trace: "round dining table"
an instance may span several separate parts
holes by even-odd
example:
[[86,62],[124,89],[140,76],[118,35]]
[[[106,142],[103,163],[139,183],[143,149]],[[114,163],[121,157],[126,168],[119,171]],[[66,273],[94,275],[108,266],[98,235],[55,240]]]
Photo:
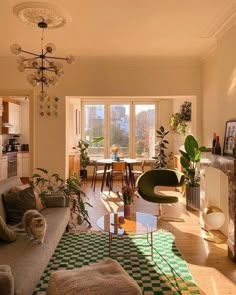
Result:
[[[124,159],[120,159],[119,162],[126,162],[127,164],[128,173],[130,178],[130,179],[129,183],[133,184],[134,182],[135,181],[131,179],[132,175],[131,171],[132,171],[134,163],[135,164],[140,164],[141,162],[141,160],[129,158],[122,158]],[[109,159],[101,159],[97,160],[98,165],[99,164],[103,164],[104,166],[104,171],[102,179],[101,190],[102,192],[103,190],[106,178],[107,171],[110,167],[113,161],[115,160]]]

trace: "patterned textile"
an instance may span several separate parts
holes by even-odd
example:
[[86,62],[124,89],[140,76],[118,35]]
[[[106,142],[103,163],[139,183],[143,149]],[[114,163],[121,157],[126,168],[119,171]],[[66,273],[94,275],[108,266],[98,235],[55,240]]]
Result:
[[[118,261],[120,264],[137,283],[141,288],[144,295],[149,295],[154,294],[158,295],[183,294],[201,294],[188,268],[187,264],[181,255],[175,244],[173,234],[163,231],[159,231],[153,234],[154,257],[153,261],[150,256],[140,256],[140,254],[150,254],[150,247],[144,247],[148,244],[145,235],[122,237],[112,240],[112,258]],[[109,249],[109,236],[105,233],[95,232],[89,233],[72,234],[68,233],[64,234],[54,253],[33,295],[45,295],[47,286],[51,273],[56,270],[63,269],[69,269],[80,268],[93,262],[101,261],[108,257]],[[121,255],[120,258],[117,254]]]

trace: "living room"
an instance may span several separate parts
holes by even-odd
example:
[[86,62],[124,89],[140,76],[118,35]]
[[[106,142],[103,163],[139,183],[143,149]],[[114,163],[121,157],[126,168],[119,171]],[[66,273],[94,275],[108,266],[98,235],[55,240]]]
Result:
[[45,43],[52,42],[57,45],[56,56],[73,54],[77,60],[71,65],[63,64],[65,73],[57,86],[45,89],[52,99],[58,96],[58,116],[40,116],[39,87],[33,88],[26,79],[26,73],[20,73],[17,69],[16,57],[10,52],[10,46],[14,43],[18,43],[26,50],[39,52],[41,32],[38,28],[25,23],[12,12],[13,8],[19,1],[3,1],[1,12],[1,27],[10,29],[0,31],[3,42],[0,51],[0,63],[2,70],[0,74],[0,96],[28,96],[30,104],[30,131],[31,175],[36,167],[46,168],[52,173],[56,172],[66,178],[68,174],[68,155],[70,151],[68,144],[68,101],[74,97],[88,98],[115,97],[145,97],[166,98],[191,96],[196,98],[196,127],[194,135],[203,146],[211,147],[213,134],[215,131],[220,138],[221,148],[224,144],[226,121],[235,120],[236,92],[235,81],[236,51],[235,1],[217,1],[209,0],[202,3],[177,3],[173,1],[152,2],[143,4],[132,1],[121,3],[110,1],[83,3],[75,1],[66,4],[62,1],[46,1],[68,12],[63,14],[66,25],[56,29],[45,30],[44,35]]

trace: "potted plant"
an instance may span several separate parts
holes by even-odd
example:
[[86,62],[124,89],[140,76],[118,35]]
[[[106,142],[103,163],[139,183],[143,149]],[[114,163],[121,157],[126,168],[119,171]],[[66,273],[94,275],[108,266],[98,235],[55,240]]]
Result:
[[124,216],[129,218],[131,211],[130,205],[134,202],[134,197],[136,194],[137,189],[136,187],[132,187],[128,185],[124,185],[126,186],[123,186],[121,192],[117,192],[118,196],[120,197],[124,204]]
[[85,221],[91,226],[90,220],[86,206],[92,207],[91,204],[84,200],[87,198],[85,193],[80,189],[82,183],[78,179],[75,174],[71,175],[65,181],[56,173],[50,175],[46,169],[40,168],[36,168],[40,172],[33,174],[29,182],[31,186],[39,195],[43,204],[45,205],[47,196],[56,196],[61,195],[65,196],[67,203],[71,210],[71,219],[75,213],[77,215],[77,219],[78,225]]
[[172,114],[170,121],[170,126],[171,130],[178,134],[185,135],[187,124],[185,122],[184,118],[182,114],[177,112],[178,113]]
[[185,181],[186,185],[186,199],[187,209],[200,209],[200,178],[198,166],[202,155],[202,152],[207,150],[204,146],[199,146],[199,145],[196,139],[193,135],[188,135],[185,140],[184,145],[184,150],[179,150],[181,154],[180,161],[184,171],[186,179]]
[[78,143],[77,147],[80,153],[80,166],[81,164],[80,177],[83,179],[87,179],[87,172],[86,168],[88,165],[90,161],[89,155],[88,154],[88,150],[91,144],[93,144],[98,143],[104,139],[104,137],[94,137],[92,141],[90,143],[89,141],[80,139]]
[[162,126],[156,131],[157,133],[157,138],[160,139],[158,143],[157,142],[157,146],[156,150],[157,154],[155,157],[151,157],[157,161],[153,164],[153,165],[155,169],[158,168],[166,168],[167,164],[166,158],[167,158],[165,154],[166,144],[170,144],[169,143],[165,138],[169,131],[165,131],[164,127]]

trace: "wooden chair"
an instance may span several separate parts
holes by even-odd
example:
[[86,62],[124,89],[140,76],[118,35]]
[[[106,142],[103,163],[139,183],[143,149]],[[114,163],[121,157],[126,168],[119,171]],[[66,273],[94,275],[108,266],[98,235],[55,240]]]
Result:
[[97,177],[98,175],[103,176],[105,172],[104,169],[99,169],[100,166],[105,166],[101,164],[96,163],[98,162],[97,161],[93,161],[94,169],[92,178],[91,189],[92,187],[94,192],[95,190],[96,183]]
[[127,163],[122,161],[120,162],[112,162],[111,167],[109,171],[107,171],[108,175],[109,183],[109,193],[113,188],[113,179],[117,177],[121,177],[120,178],[122,182],[122,188],[125,182],[126,185],[128,185],[127,165]]
[[131,185],[134,186],[135,186],[135,182],[137,177],[141,175],[143,172],[144,174],[144,170],[145,160],[142,160],[140,168],[142,169],[138,170],[137,169],[135,170],[131,169],[130,182]]
[[[184,183],[185,177],[184,173],[180,171],[169,169],[153,169],[145,172],[139,176],[136,182],[136,186],[138,187],[138,195],[145,200],[149,202],[157,203],[161,204],[165,203],[169,204],[170,203],[174,203],[178,202],[178,197],[170,194],[166,195],[155,191],[155,186],[170,187],[181,187]],[[161,214],[161,207],[159,213],[159,218],[163,220],[172,221],[185,221],[179,218],[163,217]]]

